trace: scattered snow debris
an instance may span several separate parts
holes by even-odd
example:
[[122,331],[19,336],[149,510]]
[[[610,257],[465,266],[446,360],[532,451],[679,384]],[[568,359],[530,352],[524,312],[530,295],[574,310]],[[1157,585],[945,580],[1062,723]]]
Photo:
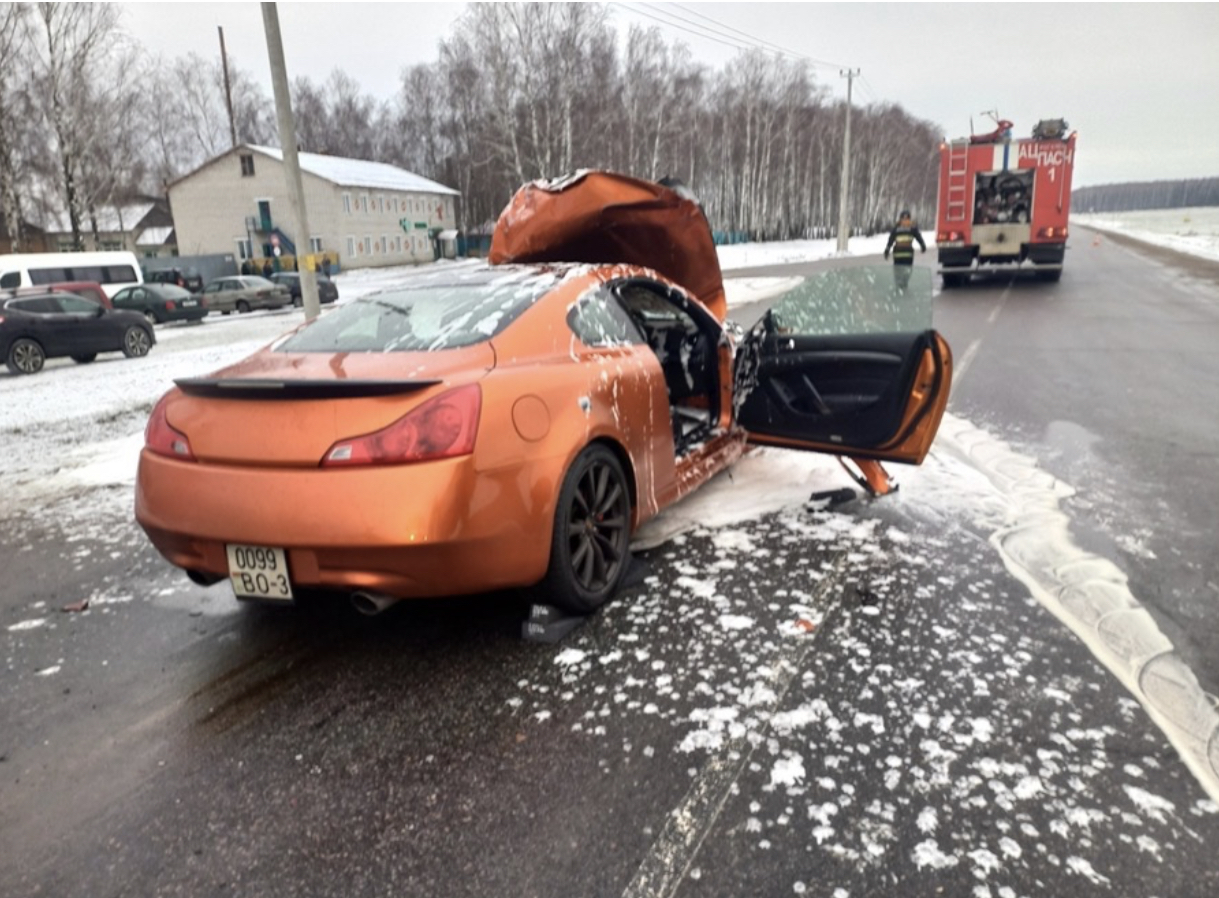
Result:
[[583,662],[587,656],[586,652],[573,648],[568,648],[559,653],[554,659],[556,664],[562,667],[571,667],[579,664]]
[[1043,787],[1040,779],[1035,776],[1026,776],[1019,781],[1012,791],[1016,798],[1023,800],[1027,800],[1035,797],[1043,791]]
[[937,813],[935,808],[927,807],[922,810],[917,819],[917,826],[920,832],[930,835],[934,833],[938,825]]
[[1107,885],[1111,882],[1108,878],[1096,872],[1088,861],[1082,858],[1075,856],[1071,856],[1066,859],[1067,869],[1071,872],[1084,877],[1093,883],[1099,885]]
[[972,894],[975,898],[993,898],[993,894],[988,886],[984,884],[979,884],[974,887]]
[[552,715],[550,711],[544,710],[537,712],[533,715],[538,722],[544,722],[549,719],[550,719]]
[[1195,806],[1200,812],[1208,814],[1219,814],[1219,804],[1216,803],[1207,799],[1203,799],[1198,801],[1197,801]]
[[802,881],[798,881],[793,884],[793,892],[796,894],[802,895],[806,893],[807,887]]
[[1138,835],[1136,843],[1140,851],[1151,854],[1155,857],[1157,861],[1162,861],[1158,843],[1153,839],[1146,835]]
[[979,879],[986,879],[993,872],[1001,867],[1002,863],[996,855],[987,848],[979,848],[969,852],[968,856],[974,863],[973,875]]
[[929,867],[936,870],[945,869],[958,866],[959,862],[957,857],[943,853],[934,840],[930,839],[915,846],[912,858],[918,868]]
[[1019,859],[1023,853],[1021,846],[1011,838],[1006,836],[999,839],[999,845],[1000,849],[1005,858],[1015,859]]
[[776,761],[772,768],[768,789],[772,789],[779,785],[790,786],[797,786],[802,782],[805,776],[805,770],[802,758],[796,754]]
[[48,621],[44,618],[37,618],[22,621],[7,627],[8,632],[13,632],[31,630],[45,625]]
[[1131,800],[1143,814],[1161,823],[1165,822],[1164,812],[1175,813],[1175,805],[1171,802],[1137,787],[1124,784],[1124,789]]
[[724,615],[719,618],[720,626],[726,630],[744,630],[754,627],[754,619],[747,616],[739,615]]
[[61,665],[56,665],[37,671],[35,675],[42,676],[50,676],[56,674],[62,669]]
[[831,898],[850,898],[849,892],[845,889],[840,888],[836,888]]

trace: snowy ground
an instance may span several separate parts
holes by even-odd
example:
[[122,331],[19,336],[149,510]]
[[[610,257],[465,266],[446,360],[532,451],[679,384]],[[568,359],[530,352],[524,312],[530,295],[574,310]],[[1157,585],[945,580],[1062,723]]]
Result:
[[1078,214],[1071,216],[1072,223],[1099,230],[1119,233],[1139,240],[1212,260],[1219,260],[1219,207],[1206,207],[1102,214]]
[[[1219,773],[1199,735],[1213,731],[1217,714],[1188,672],[1173,666],[1172,647],[1126,589],[1123,574],[1073,545],[1058,504],[1071,490],[990,436],[950,414],[931,458],[922,468],[899,470],[903,499],[942,520],[967,518],[985,532],[1009,571],[1081,638],[1159,724],[1213,799],[1219,799]],[[284,311],[209,318],[202,325],[160,327],[157,347],[143,360],[115,358],[83,366],[57,359],[35,377],[0,376],[0,450],[7,459],[0,492],[0,520],[45,509],[84,541],[105,542],[114,521],[130,522],[131,492],[143,425],[151,406],[175,377],[199,375],[242,358],[300,321],[300,311]],[[697,533],[716,541],[730,565],[749,555],[750,541],[735,525],[797,510],[814,491],[848,485],[834,458],[768,449],[750,454],[731,471],[642,529],[639,545],[657,546]],[[730,307],[775,291],[779,278],[730,279],[733,270],[835,256],[833,240],[722,247]],[[690,748],[712,752],[752,717],[778,730],[797,728],[826,715],[823,709],[809,707],[806,719],[779,722],[750,711],[774,685],[761,678],[729,704],[707,708],[702,718],[686,720]],[[692,570],[679,585],[693,602],[707,602],[707,632],[738,638],[761,623],[715,595],[714,580]],[[874,525],[857,524],[848,516],[832,516],[805,537],[832,542],[857,563],[869,561]],[[415,269],[378,269],[348,272],[337,277],[343,303],[410,275]],[[554,658],[570,686],[610,661],[574,647]],[[1164,668],[1159,694],[1144,692],[1131,674],[1150,645],[1163,654]],[[762,634],[767,641],[797,635],[800,620],[816,628],[819,614],[811,595],[790,597],[793,616],[784,629]],[[788,790],[807,776],[798,757],[775,758],[770,786]],[[1106,606],[1129,609],[1127,630],[1108,642],[1095,625]],[[1205,256],[1219,245],[1213,226],[1209,238],[1175,245],[1176,234],[1160,234],[1166,244]],[[886,239],[883,235],[852,240],[850,255],[880,254]],[[1132,784],[1131,798],[1151,818],[1162,809],[1153,796]],[[536,702],[528,687],[520,699],[533,714],[547,716],[557,710],[550,699]],[[1011,789],[1037,792],[1034,772],[1014,771]],[[944,854],[928,839],[927,864],[957,863]],[[10,631],[39,626],[43,616],[35,612],[7,627]],[[1047,582],[1045,569],[1071,571],[1071,582]],[[1104,224],[1141,237],[1143,231],[1109,218]],[[931,836],[936,820],[929,819],[918,826]],[[980,723],[969,738],[984,738]],[[908,542],[909,534],[894,533],[892,539]],[[647,604],[630,614],[647,615]],[[1215,811],[1211,803],[1193,812]],[[94,596],[100,608],[108,597]]]

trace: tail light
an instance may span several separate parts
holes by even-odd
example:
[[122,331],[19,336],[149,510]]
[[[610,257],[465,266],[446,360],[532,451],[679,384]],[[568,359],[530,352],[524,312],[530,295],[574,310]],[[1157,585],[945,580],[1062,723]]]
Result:
[[322,467],[400,464],[468,455],[473,451],[481,408],[481,390],[476,383],[451,390],[428,401],[388,426],[373,433],[339,441],[332,446],[322,460]]
[[1068,235],[1067,227],[1046,227],[1040,229],[1038,233],[1038,237],[1049,238],[1055,238],[1066,239]]
[[964,240],[964,233],[960,231],[951,230],[953,231],[940,231],[937,235],[937,242],[941,242],[960,241]]
[[172,311],[175,307],[173,301],[166,301],[165,306],[166,310]]
[[157,454],[184,461],[195,461],[187,436],[168,424],[166,410],[168,395],[159,400],[153,410],[145,430],[145,446],[151,451]]

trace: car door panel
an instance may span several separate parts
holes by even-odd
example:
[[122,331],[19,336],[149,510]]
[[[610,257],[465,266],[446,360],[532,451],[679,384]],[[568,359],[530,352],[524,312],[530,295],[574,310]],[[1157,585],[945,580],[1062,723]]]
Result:
[[925,457],[946,406],[951,378],[951,353],[945,340],[932,329],[914,333],[815,336],[766,333],[752,335],[744,348],[738,370],[737,423],[748,431],[750,442],[916,464]]

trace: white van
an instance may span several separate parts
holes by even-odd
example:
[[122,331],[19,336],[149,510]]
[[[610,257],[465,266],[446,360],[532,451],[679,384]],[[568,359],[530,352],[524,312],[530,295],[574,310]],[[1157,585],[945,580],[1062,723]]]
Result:
[[112,297],[122,288],[143,283],[142,272],[134,253],[122,251],[72,252],[0,255],[0,288],[26,287],[65,282],[92,282],[100,284],[108,297]]

